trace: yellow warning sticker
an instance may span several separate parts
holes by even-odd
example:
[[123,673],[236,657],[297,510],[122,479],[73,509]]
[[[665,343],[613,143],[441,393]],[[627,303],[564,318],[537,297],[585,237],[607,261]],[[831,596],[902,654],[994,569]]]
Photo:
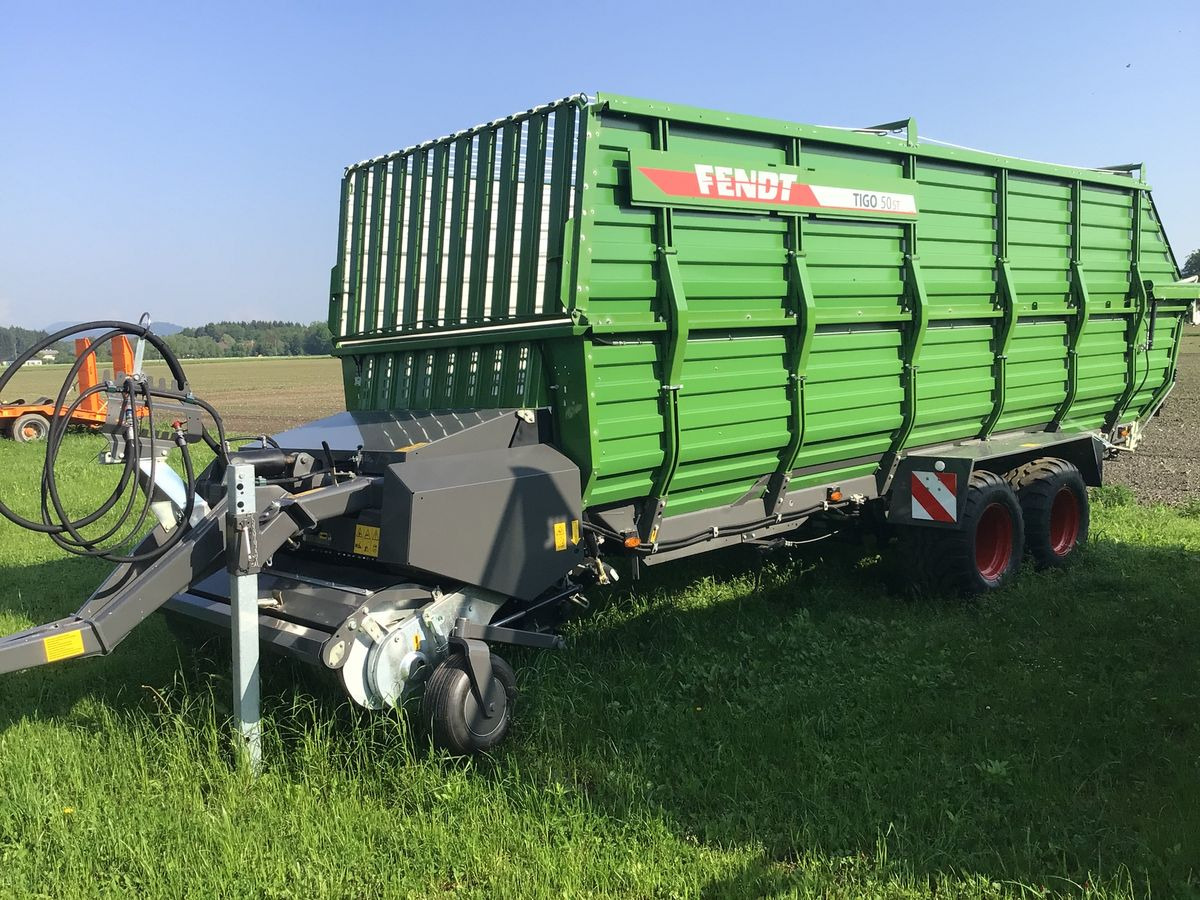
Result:
[[380,528],[376,526],[356,524],[353,552],[356,554],[378,558],[379,552]]
[[567,547],[567,522],[556,522],[553,526],[555,551],[564,551]]
[[571,520],[571,541],[572,545],[578,545],[581,539],[580,532],[580,520]]
[[81,630],[74,630],[44,639],[43,644],[47,662],[50,663],[82,655],[85,651]]

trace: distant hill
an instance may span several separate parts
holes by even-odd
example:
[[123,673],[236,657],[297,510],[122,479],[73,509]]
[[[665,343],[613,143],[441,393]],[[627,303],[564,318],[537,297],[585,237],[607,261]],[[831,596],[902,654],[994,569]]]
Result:
[[[151,329],[154,333],[164,337],[176,334],[184,330],[184,327],[173,323],[154,321],[151,325]],[[78,323],[68,321],[59,321],[45,326],[44,330],[48,333],[53,333]],[[94,337],[104,332],[102,330],[86,331],[83,336]]]

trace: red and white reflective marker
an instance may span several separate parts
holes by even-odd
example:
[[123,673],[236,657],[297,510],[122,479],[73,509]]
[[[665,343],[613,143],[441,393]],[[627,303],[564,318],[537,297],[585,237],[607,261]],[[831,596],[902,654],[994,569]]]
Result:
[[911,514],[913,519],[952,523],[957,521],[956,483],[957,479],[955,473],[924,471],[911,473]]

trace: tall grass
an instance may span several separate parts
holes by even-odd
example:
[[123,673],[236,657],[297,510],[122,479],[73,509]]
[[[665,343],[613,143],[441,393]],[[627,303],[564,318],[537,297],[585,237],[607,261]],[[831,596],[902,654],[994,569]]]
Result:
[[[897,600],[883,588],[896,561],[861,543],[822,544],[806,555],[714,554],[660,569],[607,595],[595,594],[595,613],[570,624],[567,653],[513,653],[523,694],[513,738],[493,756],[466,762],[439,755],[401,714],[376,716],[354,709],[312,672],[276,659],[266,668],[266,773],[254,780],[229,753],[229,680],[221,667],[199,661],[154,618],[105,659],[66,663],[0,679],[0,896],[310,897],[749,896],[897,897],[1179,896],[1200,890],[1200,733],[1195,716],[1200,685],[1200,519],[1186,510],[1141,508],[1109,491],[1094,508],[1093,540],[1071,572],[1026,573],[1018,585],[980,604]],[[0,524],[0,633],[71,612],[103,575],[107,566],[62,557],[44,539]],[[31,504],[38,449],[0,444],[0,492]],[[82,463],[72,501],[83,503],[99,484]]]

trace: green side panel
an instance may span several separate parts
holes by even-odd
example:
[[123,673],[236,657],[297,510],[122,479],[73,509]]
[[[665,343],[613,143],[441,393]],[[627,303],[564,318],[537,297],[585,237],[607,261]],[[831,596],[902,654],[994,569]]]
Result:
[[1070,258],[1071,188],[1067,183],[1013,175],[1009,179],[1009,249],[1011,266],[1019,299],[1018,313],[1023,318],[1028,316],[1045,317],[1074,315],[1074,310],[1070,303]]
[[673,480],[669,513],[677,513],[732,503],[747,493],[761,476],[774,470],[781,450],[788,444],[791,403],[787,392],[786,339],[779,331],[769,335],[747,335],[730,338],[709,337],[689,340],[685,355],[679,395],[680,437],[680,463]]
[[[666,516],[778,496],[770,485],[820,486],[871,473],[904,449],[1016,430],[1098,431],[1147,414],[1173,379],[1185,298],[1152,295],[1179,275],[1147,187],[1129,174],[1073,169],[917,143],[914,126],[906,138],[826,129],[604,95],[590,104],[574,97],[351,167],[343,180],[337,258],[331,277],[330,317],[351,408],[454,408],[551,404],[561,447],[580,465],[588,505],[666,502]],[[905,197],[910,206],[876,210],[838,204],[859,187],[874,198]],[[813,193],[798,203],[754,193],[786,176]],[[701,193],[719,183],[735,196],[688,193],[688,178]],[[649,191],[645,166],[666,163]],[[639,159],[636,193],[630,158]]]
[[1057,407],[1065,399],[1067,374],[1066,353],[1068,330],[1065,318],[1023,319],[1016,326],[1010,347],[1007,371],[1007,397],[1004,412],[997,424],[997,432],[1024,428],[1043,427],[1050,422]]
[[993,342],[995,330],[991,320],[980,324],[931,324],[927,330],[917,386],[917,418],[908,442],[910,446],[921,446],[977,434],[993,408],[993,393],[995,388]]
[[903,422],[902,333],[897,327],[863,326],[856,328],[819,328],[814,337],[806,384],[806,417],[805,442],[797,462],[799,469],[869,456],[877,462],[890,446],[893,435]]
[[597,328],[619,328],[631,330],[653,326],[660,322],[659,292],[656,269],[655,213],[649,209],[632,209],[623,200],[628,181],[628,154],[631,147],[651,148],[650,125],[639,128],[634,123],[618,120],[598,131],[592,130],[594,147],[589,146],[587,204],[590,217],[579,225],[586,230],[586,247],[581,247],[588,262],[585,305],[587,321]]
[[[591,463],[589,467],[591,486],[588,503],[604,504],[648,495],[652,488],[655,469],[663,462],[662,435],[663,424],[659,404],[660,369],[659,346],[652,341],[643,340],[611,345],[594,342],[587,347],[589,366],[586,399],[593,408],[593,418],[585,423],[590,429]],[[562,424],[567,431],[569,421]]]
[[1091,430],[1100,428],[1126,384],[1126,365],[1125,360],[1127,316],[1096,314],[1091,317],[1088,330],[1078,347],[1079,361],[1078,366],[1079,386],[1069,417],[1064,426],[1069,430]]
[[919,168],[921,212],[919,226],[919,255],[924,273],[931,322],[965,318],[986,319],[1000,316],[996,299],[996,178],[994,174],[955,166],[922,162]]

